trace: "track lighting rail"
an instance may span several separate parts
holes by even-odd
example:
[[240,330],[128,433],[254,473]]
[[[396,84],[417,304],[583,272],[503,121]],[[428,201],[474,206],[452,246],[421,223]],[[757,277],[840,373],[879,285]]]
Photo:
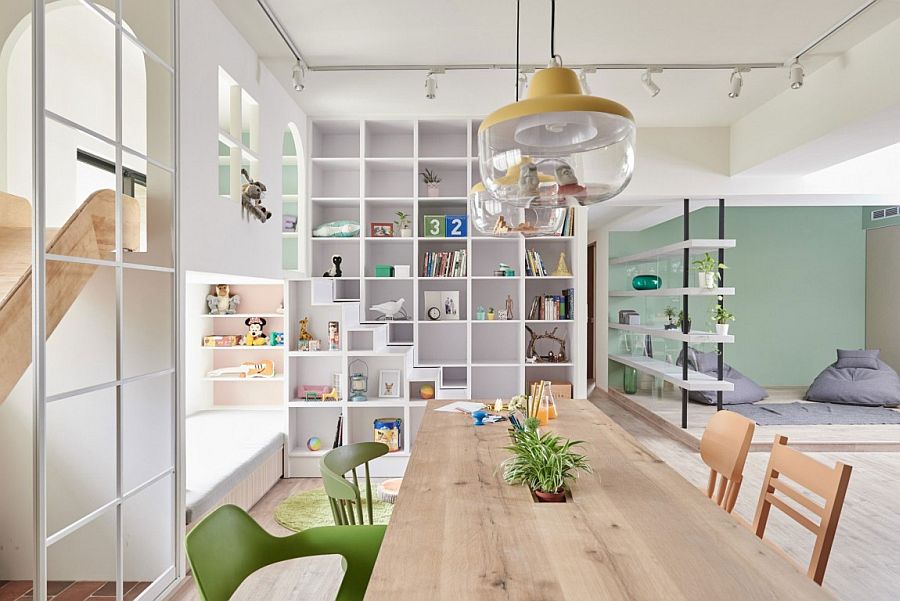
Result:
[[[736,66],[740,68],[759,69],[777,69],[784,68],[784,62],[759,62],[757,63],[661,63],[643,64],[633,63],[600,63],[566,64],[565,66],[572,69],[599,70],[645,70],[649,68],[660,68],[664,70],[734,70]],[[382,71],[435,71],[438,67],[446,71],[467,70],[516,70],[516,65],[512,63],[478,63],[470,64],[435,65],[421,64],[404,64],[388,65],[384,64],[331,65],[308,66],[309,71],[316,72]],[[546,68],[547,64],[520,64],[519,70],[527,72],[533,72],[540,69]]]

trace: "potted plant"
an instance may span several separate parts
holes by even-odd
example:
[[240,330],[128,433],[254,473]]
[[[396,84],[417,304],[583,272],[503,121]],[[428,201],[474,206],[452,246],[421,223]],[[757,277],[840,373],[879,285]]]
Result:
[[506,459],[501,465],[505,481],[511,484],[527,485],[540,502],[564,502],[566,489],[569,483],[577,478],[579,472],[592,472],[591,468],[585,456],[577,453],[572,449],[583,442],[564,439],[552,432],[541,433],[527,429],[512,432],[513,444],[505,449],[512,452],[513,456]]
[[678,327],[676,323],[677,315],[676,310],[672,307],[666,307],[663,312],[667,322],[664,326],[664,330],[673,330]]
[[734,320],[734,315],[723,307],[723,306],[716,304],[712,313],[713,320],[715,321],[716,333],[720,336],[728,336],[729,322]]
[[401,237],[406,238],[412,237],[412,233],[410,216],[402,211],[396,211],[397,219],[394,223],[399,229]]
[[676,322],[676,328],[683,329],[684,333],[689,333],[691,329],[691,319],[689,315],[685,316],[684,310],[678,312],[678,316]]
[[698,284],[700,288],[709,289],[717,288],[716,287],[721,278],[719,270],[727,269],[726,265],[721,263],[707,252],[703,258],[693,261],[692,264],[698,273]]
[[426,186],[428,197],[439,197],[439,183],[441,182],[441,178],[431,169],[425,168],[423,172],[420,173]]

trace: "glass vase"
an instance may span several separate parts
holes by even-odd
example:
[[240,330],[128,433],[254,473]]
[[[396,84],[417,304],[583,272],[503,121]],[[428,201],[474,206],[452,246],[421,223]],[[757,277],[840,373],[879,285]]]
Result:
[[635,368],[626,366],[624,368],[623,387],[625,394],[635,394],[637,391],[637,377],[638,373]]

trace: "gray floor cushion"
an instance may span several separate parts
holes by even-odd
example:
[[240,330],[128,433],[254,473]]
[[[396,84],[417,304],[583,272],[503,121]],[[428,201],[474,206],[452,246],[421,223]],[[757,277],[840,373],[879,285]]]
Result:
[[843,405],[826,403],[794,402],[792,403],[761,403],[734,407],[732,410],[754,421],[760,426],[779,425],[863,425],[900,424],[900,412],[886,408]]
[[[762,400],[768,397],[767,391],[752,380],[726,363],[723,369],[724,379],[734,384],[734,390],[723,394],[723,404],[728,405],[748,404]],[[705,352],[689,349],[688,368],[713,377],[717,377],[718,356],[716,352]],[[708,405],[715,405],[717,401],[717,393],[712,391],[690,391],[688,400]],[[677,365],[682,365],[682,356],[678,357]]]
[[872,369],[860,367],[838,368],[838,361],[828,367],[813,381],[806,394],[806,400],[839,404],[873,406],[900,406],[900,378],[892,368],[879,359],[877,361],[878,369]]

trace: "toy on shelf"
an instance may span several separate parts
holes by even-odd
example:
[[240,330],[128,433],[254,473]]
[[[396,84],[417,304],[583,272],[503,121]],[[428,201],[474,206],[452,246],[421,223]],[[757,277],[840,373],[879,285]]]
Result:
[[322,446],[322,442],[319,437],[313,436],[308,439],[306,444],[308,451],[315,452],[320,450]]
[[390,417],[386,418],[378,418],[373,421],[374,431],[374,441],[388,445],[388,452],[397,452],[401,450],[403,446],[402,433],[402,419],[395,417]]
[[515,270],[505,263],[501,262],[495,270],[494,269],[493,275],[496,277],[515,277]]
[[[566,339],[556,335],[558,328],[554,327],[552,331],[546,331],[542,334],[538,335],[526,324],[526,329],[531,336],[526,349],[526,361],[533,363],[537,362],[548,363],[563,363],[567,361],[566,346]],[[546,355],[536,355],[535,346],[537,342],[544,339],[554,341],[559,347],[558,352],[549,351]]]
[[280,302],[279,306],[275,309],[275,313],[282,315],[284,314],[284,303],[283,298]]
[[565,252],[561,252],[559,258],[558,263],[556,268],[552,274],[554,276],[571,276],[572,274],[569,269],[566,263],[566,258]]
[[307,341],[312,340],[312,335],[308,332],[309,322],[309,317],[305,317],[299,321],[299,326],[300,330],[298,338],[299,341]]
[[275,373],[275,366],[272,360],[265,359],[260,361],[246,361],[237,366],[227,367],[214,370],[208,372],[207,377],[214,378],[233,374],[237,374],[239,378],[267,378],[274,377]]
[[265,318],[253,316],[246,319],[244,323],[249,329],[247,334],[243,336],[242,346],[268,346],[268,336],[262,331],[267,322]]
[[215,286],[214,293],[207,296],[207,302],[210,315],[227,315],[236,313],[237,306],[240,302],[240,295],[230,295],[230,287],[226,284],[220,284]]
[[487,319],[486,315],[487,315],[486,311],[483,306],[478,306],[475,316],[476,321],[482,321]]
[[274,331],[269,334],[269,346],[284,346],[284,332],[274,332]]
[[242,215],[246,221],[250,221],[250,215],[264,224],[272,215],[262,203],[263,196],[267,189],[263,183],[252,179],[246,169],[241,169],[241,173],[246,181],[242,186]]
[[335,401],[339,400],[335,390],[332,386],[324,385],[299,385],[296,390],[296,398],[303,401],[323,401],[332,397]]
[[282,231],[286,233],[294,233],[297,231],[298,217],[295,215],[287,214],[283,214],[283,222]]
[[331,390],[322,395],[322,401],[330,400],[339,401],[339,393],[337,389],[331,386]]
[[232,347],[238,345],[238,336],[228,335],[212,335],[203,337],[203,347]]
[[359,222],[350,220],[338,220],[321,224],[312,230],[313,237],[317,238],[326,237],[338,238],[357,237],[360,235],[360,226]]
[[323,277],[342,277],[342,271],[341,267],[342,259],[341,255],[332,255],[331,262],[332,260],[332,267],[327,271],[323,274]]
[[336,350],[340,350],[341,346],[340,341],[340,325],[338,321],[328,321],[328,340],[329,346],[328,350],[334,351]]
[[388,301],[382,303],[370,306],[369,309],[383,314],[377,318],[379,319],[390,320],[408,320],[408,315],[403,306],[405,299],[400,297],[398,300]]
[[511,296],[512,295],[508,295],[506,301],[506,320],[513,320],[513,300]]

